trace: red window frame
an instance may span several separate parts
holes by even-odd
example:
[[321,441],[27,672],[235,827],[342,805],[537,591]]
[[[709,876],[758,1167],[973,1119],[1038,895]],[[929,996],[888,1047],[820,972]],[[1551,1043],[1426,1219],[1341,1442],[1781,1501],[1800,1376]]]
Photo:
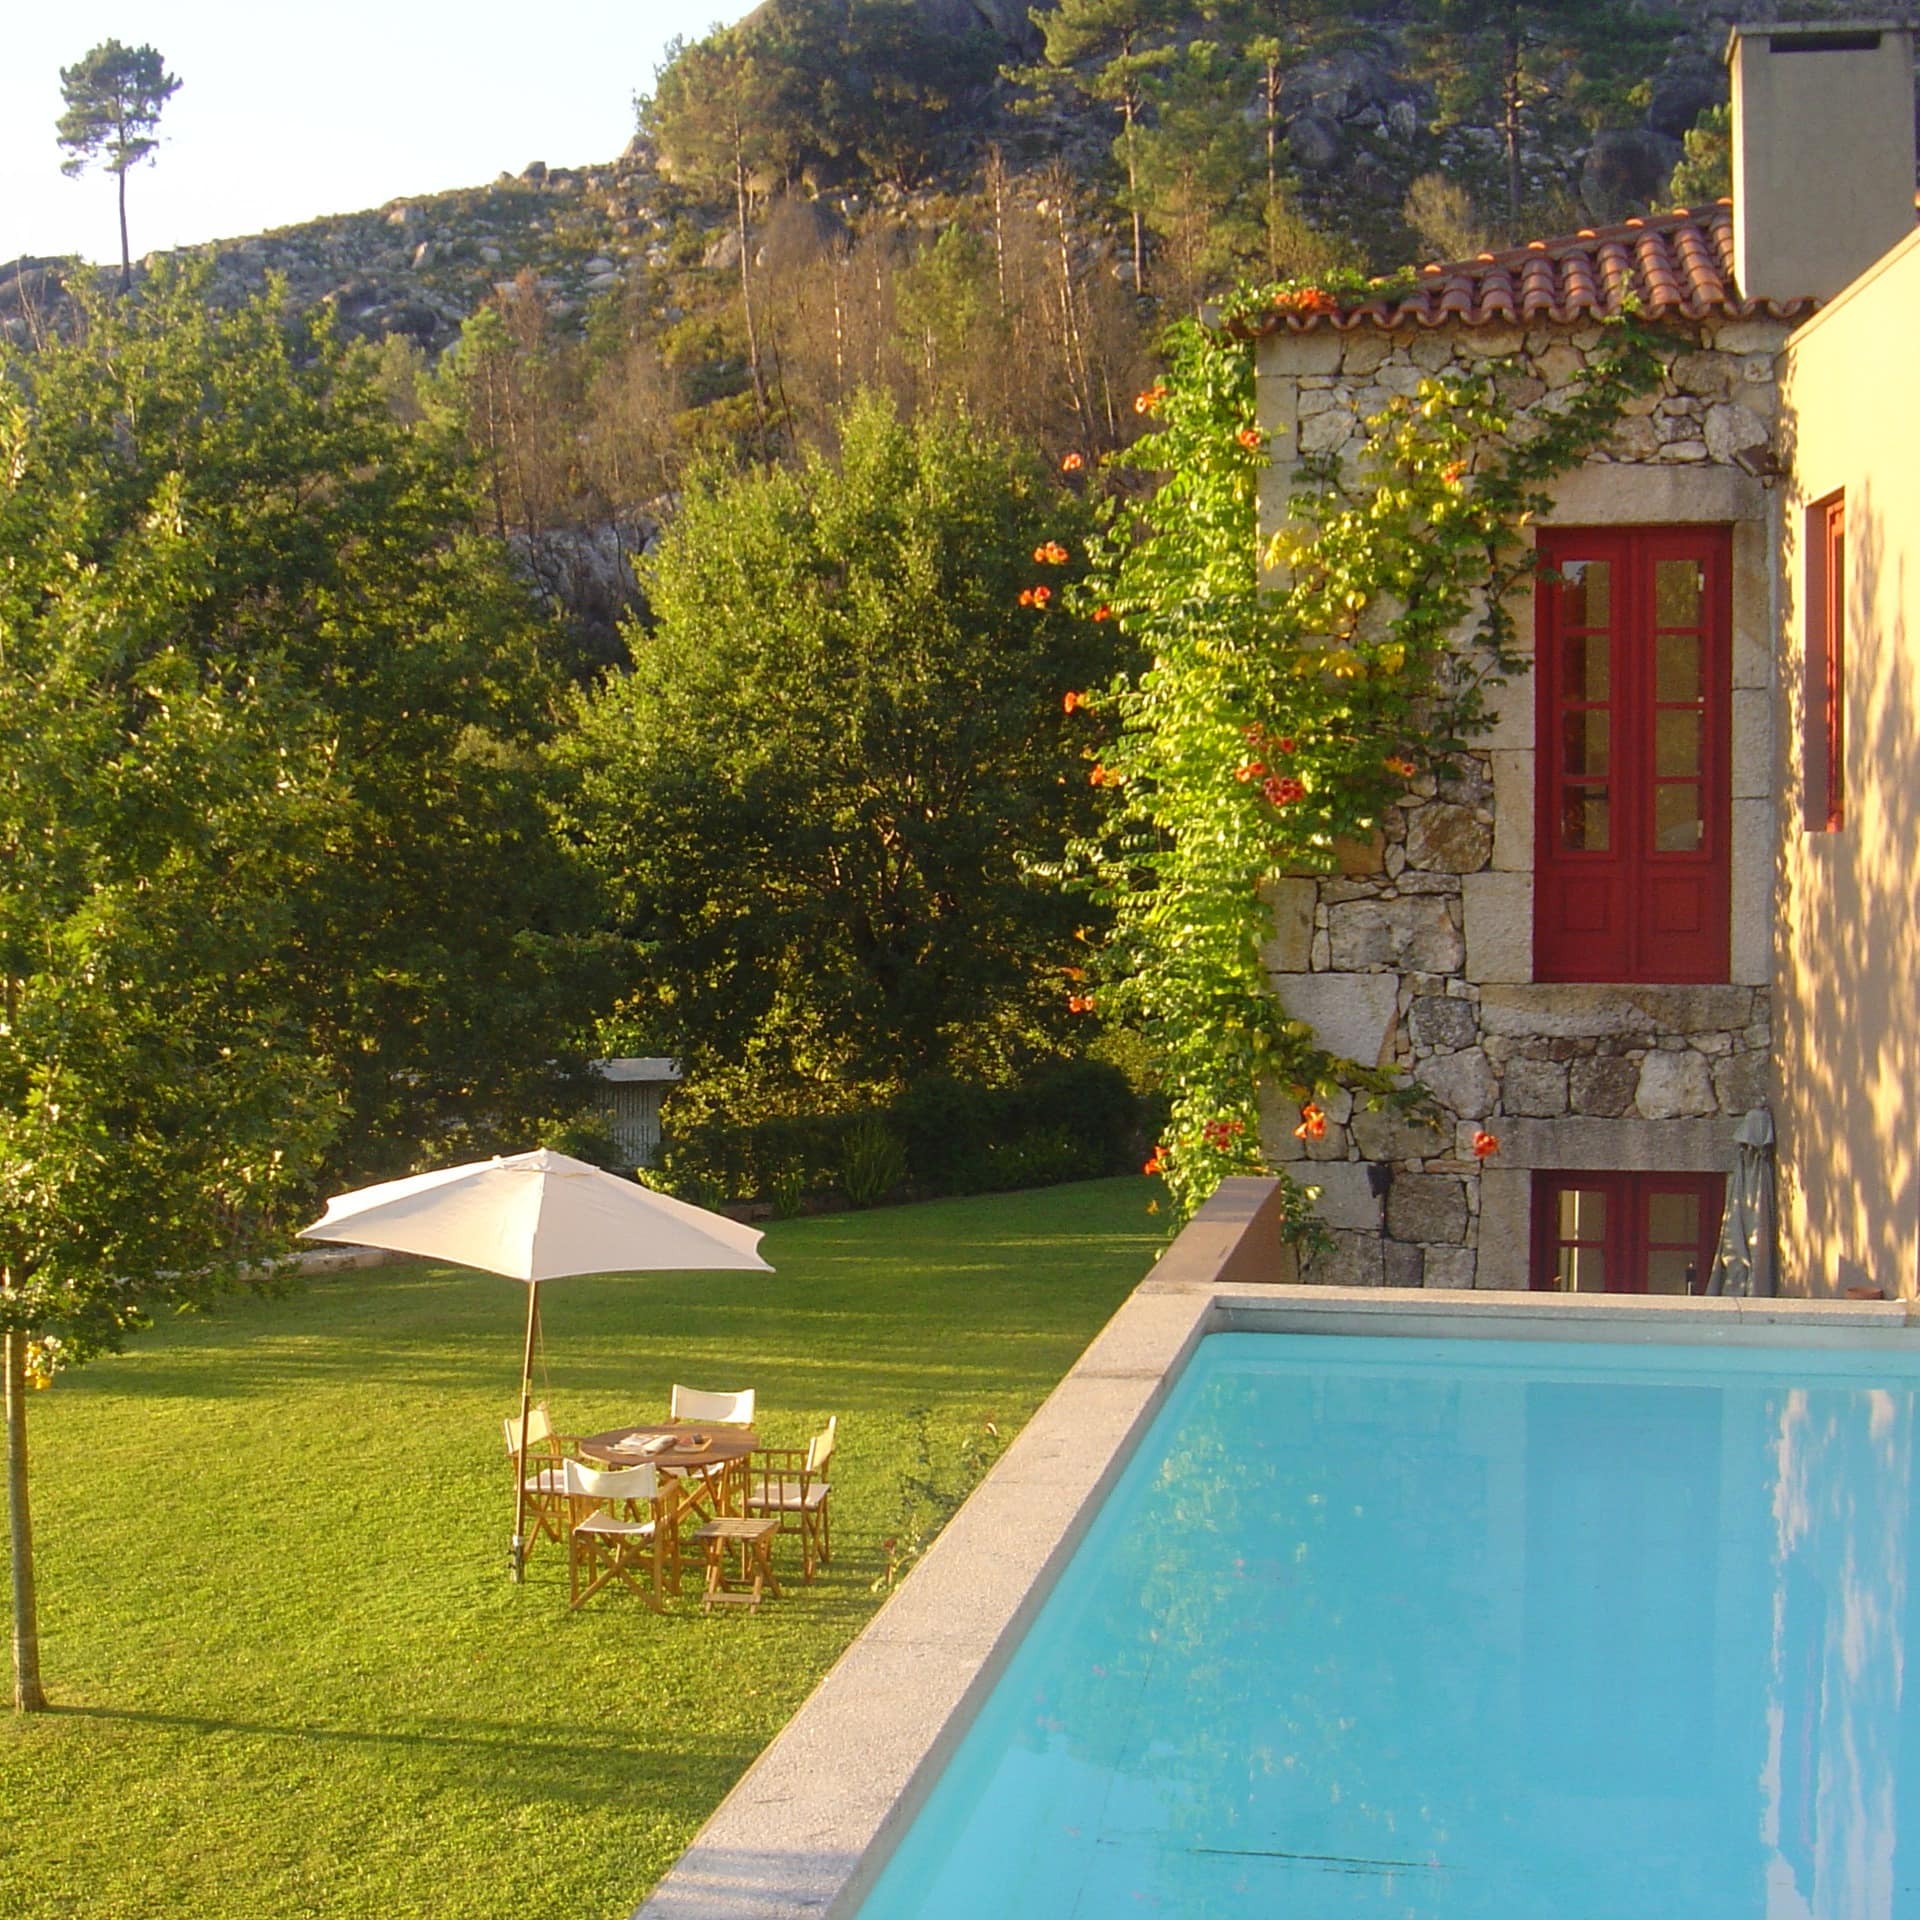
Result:
[[[1534,963],[1538,981],[1724,983],[1730,972],[1731,537],[1726,526],[1544,530],[1539,543],[1541,578],[1536,597],[1537,764]],[[1697,567],[1698,595],[1669,596],[1664,587]],[[1595,564],[1605,569],[1605,598],[1595,589]]]
[[[1534,1290],[1558,1291],[1561,1250],[1576,1247],[1595,1251],[1603,1261],[1604,1292],[1647,1293],[1651,1260],[1657,1255],[1686,1256],[1691,1270],[1690,1293],[1701,1294],[1707,1285],[1717,1247],[1725,1201],[1724,1174],[1599,1172],[1584,1170],[1550,1170],[1533,1176],[1533,1243],[1530,1284]],[[1651,1203],[1660,1196],[1689,1196],[1698,1200],[1697,1232],[1690,1238],[1663,1237]],[[1577,1240],[1563,1230],[1558,1202],[1569,1191],[1599,1195],[1603,1202],[1601,1223],[1588,1226]]]
[[1845,711],[1846,549],[1844,493],[1834,493],[1807,509],[1805,536],[1807,570],[1803,761],[1805,826],[1810,832],[1836,832],[1845,823]]

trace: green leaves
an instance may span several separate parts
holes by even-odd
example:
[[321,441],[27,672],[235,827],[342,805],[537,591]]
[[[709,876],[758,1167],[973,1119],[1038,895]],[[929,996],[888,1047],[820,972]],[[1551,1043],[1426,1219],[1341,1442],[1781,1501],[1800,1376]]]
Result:
[[[1103,760],[1125,803],[1117,828],[1076,848],[1089,884],[1117,916],[1102,968],[1104,1006],[1144,1026],[1170,1065],[1172,1120],[1157,1158],[1185,1215],[1228,1173],[1282,1170],[1262,1136],[1263,1092],[1315,1139],[1319,1097],[1340,1086],[1377,1101],[1411,1098],[1389,1073],[1329,1056],[1273,997],[1262,953],[1273,926],[1266,886],[1286,876],[1334,870],[1344,844],[1366,839],[1415,778],[1439,769],[1486,725],[1485,691],[1514,663],[1506,596],[1530,568],[1519,534],[1546,484],[1606,436],[1627,398],[1656,379],[1659,365],[1644,330],[1626,321],[1558,408],[1518,423],[1500,403],[1496,372],[1430,379],[1371,421],[1357,472],[1316,471],[1260,563],[1255,492],[1268,456],[1255,420],[1252,346],[1189,324],[1170,334],[1168,375],[1136,404],[1164,424],[1121,463],[1157,483],[1141,507],[1122,491],[1097,542],[1084,597],[1109,603],[1151,663],[1114,681],[1100,704],[1119,732]],[[1244,295],[1241,309],[1334,301],[1323,286]],[[1294,1219],[1307,1230],[1304,1196],[1293,1194]]]
[[840,418],[838,456],[740,476],[710,472],[693,485],[646,578],[657,626],[633,635],[634,671],[585,704],[577,750],[580,832],[652,962],[635,988],[633,1046],[684,1053],[695,1072],[741,1074],[758,1101],[828,1107],[945,1068],[999,1079],[1058,1048],[1073,1027],[1063,975],[1084,910],[1043,880],[1070,833],[1087,831],[1099,806],[1063,696],[1111,673],[1116,656],[1113,625],[1063,614],[1062,594],[1083,566],[1086,511],[1026,458],[955,419],[900,423],[885,402],[869,397]]
[[542,748],[558,693],[524,597],[496,550],[474,539],[468,475],[447,441],[393,422],[369,363],[322,332],[289,339],[270,300],[217,317],[194,281],[161,276],[134,302],[92,305],[80,337],[0,362],[0,1061],[0,1264],[13,1323],[62,1333],[73,1352],[116,1339],[150,1300],[188,1296],[262,1237],[332,1164],[372,1172],[459,1145],[462,1128],[510,1120],[591,1008],[591,888],[551,831]]
[[60,78],[65,110],[56,126],[57,143],[70,152],[62,171],[76,176],[96,159],[103,159],[108,171],[121,174],[157,150],[157,128],[162,110],[182,82],[165,71],[163,57],[149,44],[132,49],[112,38],[94,47],[74,66],[61,69]]

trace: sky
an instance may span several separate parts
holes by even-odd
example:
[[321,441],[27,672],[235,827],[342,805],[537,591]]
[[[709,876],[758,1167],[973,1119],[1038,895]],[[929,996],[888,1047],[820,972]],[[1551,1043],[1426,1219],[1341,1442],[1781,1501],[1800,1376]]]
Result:
[[538,159],[559,167],[612,160],[633,134],[635,92],[649,90],[664,47],[677,34],[693,38],[750,10],[746,0],[566,0],[547,6],[476,0],[338,0],[314,7],[256,0],[70,0],[69,6],[9,7],[0,72],[0,264],[20,256],[77,254],[102,264],[120,257],[114,179],[102,171],[66,179],[53,128],[62,111],[58,71],[107,38],[156,47],[182,84],[163,112],[160,153],[128,176],[129,237],[133,254],[232,237],[444,189],[481,184]]

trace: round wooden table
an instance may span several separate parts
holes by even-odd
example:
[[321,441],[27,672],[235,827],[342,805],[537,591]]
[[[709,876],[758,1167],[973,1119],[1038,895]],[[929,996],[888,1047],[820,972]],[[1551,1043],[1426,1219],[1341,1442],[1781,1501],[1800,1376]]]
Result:
[[711,1509],[717,1516],[742,1512],[747,1492],[747,1460],[760,1444],[753,1429],[691,1422],[668,1423],[614,1429],[577,1440],[576,1449],[581,1458],[596,1465],[619,1468],[648,1464],[684,1479],[696,1505],[707,1507],[706,1493],[695,1493],[701,1487],[711,1494]]

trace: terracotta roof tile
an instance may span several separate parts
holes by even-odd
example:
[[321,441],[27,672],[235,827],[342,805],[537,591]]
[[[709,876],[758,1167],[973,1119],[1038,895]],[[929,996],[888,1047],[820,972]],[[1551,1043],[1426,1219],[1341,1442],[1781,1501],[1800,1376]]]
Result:
[[1330,329],[1435,327],[1453,320],[1470,326],[1542,320],[1565,324],[1618,313],[1630,292],[1648,317],[1743,318],[1759,315],[1785,319],[1809,312],[1814,299],[1750,301],[1740,295],[1734,281],[1731,202],[1721,201],[1478,256],[1473,260],[1423,268],[1415,291],[1390,300],[1376,300],[1335,313],[1282,314],[1234,323],[1233,331],[1251,336]]

